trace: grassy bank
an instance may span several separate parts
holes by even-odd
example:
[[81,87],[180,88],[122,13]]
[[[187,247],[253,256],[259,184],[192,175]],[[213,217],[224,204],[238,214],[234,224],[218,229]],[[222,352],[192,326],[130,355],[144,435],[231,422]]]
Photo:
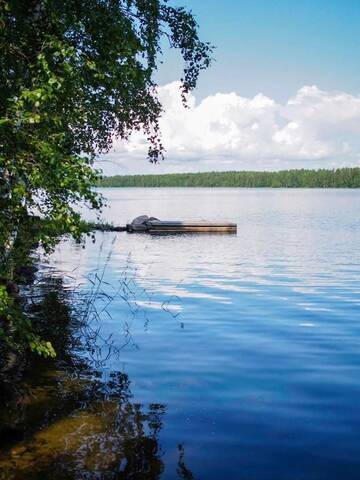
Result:
[[323,169],[317,170],[287,170],[275,172],[255,171],[204,172],[200,173],[164,174],[160,175],[138,175],[116,176],[105,177],[99,181],[98,186],[103,187],[238,187],[251,188],[255,187],[286,188],[360,188],[360,168],[341,168],[330,170]]

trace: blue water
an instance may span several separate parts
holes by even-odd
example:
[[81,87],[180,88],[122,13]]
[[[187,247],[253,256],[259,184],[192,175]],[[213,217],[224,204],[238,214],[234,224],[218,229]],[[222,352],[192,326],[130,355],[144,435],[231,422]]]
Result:
[[[359,479],[360,473],[360,190],[183,189],[107,189],[102,192],[109,201],[104,218],[120,225],[143,213],[163,219],[193,220],[197,219],[234,221],[238,224],[238,235],[204,235],[152,236],[144,234],[97,233],[95,245],[89,240],[84,250],[70,242],[63,243],[51,259],[54,267],[76,279],[84,289],[88,288],[87,277],[97,271],[104,279],[103,289],[113,298],[100,317],[102,336],[112,335],[116,346],[127,345],[117,354],[103,362],[102,372],[105,376],[114,371],[126,372],[130,379],[134,401],[143,405],[164,404],[166,411],[159,437],[164,468],[161,479],[183,478],[243,480],[304,480]],[[183,444],[188,477],[177,473],[177,444]]]

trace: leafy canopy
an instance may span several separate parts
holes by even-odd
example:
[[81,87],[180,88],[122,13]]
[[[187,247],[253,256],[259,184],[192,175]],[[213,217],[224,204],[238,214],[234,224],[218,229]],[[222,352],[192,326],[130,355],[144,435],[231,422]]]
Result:
[[[182,8],[170,6],[166,0],[0,0],[0,284],[10,278],[15,256],[21,246],[40,241],[46,250],[51,250],[58,232],[67,232],[79,239],[82,233],[81,220],[75,205],[84,201],[90,208],[99,209],[102,201],[92,189],[100,174],[92,167],[96,155],[110,150],[114,138],[127,138],[133,131],[144,130],[149,142],[149,160],[155,163],[163,154],[158,123],[161,107],[156,95],[154,76],[161,51],[162,38],[166,38],[172,47],[179,49],[184,60],[182,96],[195,87],[200,71],[208,67],[211,59],[211,46],[199,40],[196,21],[191,13]],[[2,289],[0,319],[6,317],[6,300]]]
[[[161,106],[156,96],[156,85],[153,78],[161,48],[160,43],[163,36],[168,38],[171,46],[180,49],[185,63],[182,85],[183,94],[194,88],[200,71],[210,64],[211,45],[199,41],[195,19],[191,13],[183,9],[169,6],[166,0],[0,0],[0,207],[1,211],[0,226],[1,235],[0,244],[4,245],[15,228],[30,214],[36,213],[50,220],[75,236],[79,235],[79,217],[73,205],[84,199],[91,208],[98,208],[102,202],[91,189],[99,174],[92,166],[96,154],[108,151],[115,137],[126,138],[135,130],[144,129],[149,141],[149,160],[155,163],[163,154],[158,125]],[[46,231],[42,239],[45,243],[51,232]]]

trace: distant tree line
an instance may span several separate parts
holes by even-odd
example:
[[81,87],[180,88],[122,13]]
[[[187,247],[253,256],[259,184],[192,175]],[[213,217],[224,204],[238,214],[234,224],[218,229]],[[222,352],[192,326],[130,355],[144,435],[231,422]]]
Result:
[[241,187],[248,188],[257,187],[280,188],[360,188],[360,168],[340,168],[329,170],[324,169],[314,170],[308,170],[304,169],[294,170],[286,170],[274,172],[260,171],[239,171],[217,172],[189,173],[150,175],[133,175],[104,177],[99,181],[98,186],[103,187]]

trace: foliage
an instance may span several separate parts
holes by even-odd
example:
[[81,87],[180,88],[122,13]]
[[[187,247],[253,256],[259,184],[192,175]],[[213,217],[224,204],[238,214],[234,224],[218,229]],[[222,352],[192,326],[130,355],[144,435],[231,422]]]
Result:
[[[108,151],[115,137],[126,138],[135,130],[143,129],[149,141],[149,160],[155,163],[163,154],[158,124],[161,107],[156,95],[156,84],[153,78],[161,51],[161,41],[165,35],[171,46],[179,49],[184,60],[183,95],[195,87],[200,71],[210,65],[211,46],[199,40],[196,21],[191,13],[181,8],[168,6],[167,0],[0,0],[0,278],[11,278],[22,242],[40,242],[45,251],[50,251],[56,242],[59,231],[69,233],[79,241],[83,232],[83,224],[77,206],[82,201],[91,209],[100,209],[103,201],[92,188],[100,174],[93,166],[96,155]],[[34,216],[39,216],[44,222],[34,230]]]
[[30,319],[24,315],[12,297],[7,291],[5,285],[0,285],[0,317],[2,320],[2,326],[0,326],[0,342],[8,348],[18,351],[20,351],[29,346],[32,352],[48,357],[55,357],[56,354],[51,342],[43,340],[38,335],[34,333]]
[[101,187],[242,187],[249,188],[253,187],[290,188],[360,188],[360,168],[339,168],[341,169],[329,170],[322,169],[320,170],[290,170],[274,172],[261,172],[251,171],[235,172],[237,171],[223,172],[186,173],[180,174],[142,175],[105,177],[96,184]]

